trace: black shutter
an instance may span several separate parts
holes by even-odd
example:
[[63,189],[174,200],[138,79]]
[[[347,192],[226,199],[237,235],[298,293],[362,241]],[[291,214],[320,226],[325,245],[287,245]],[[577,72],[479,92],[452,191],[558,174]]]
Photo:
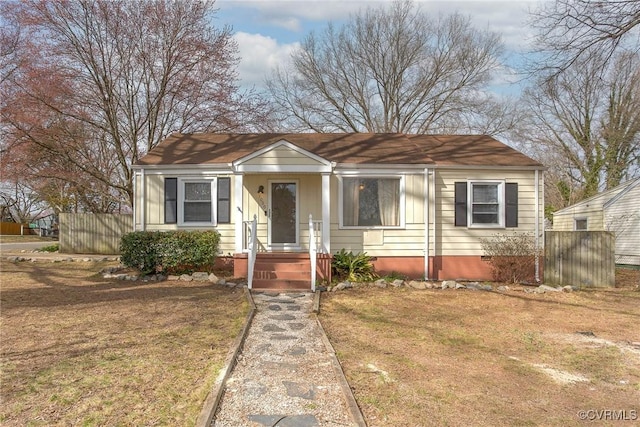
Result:
[[467,226],[467,182],[455,182],[455,226]]
[[230,178],[218,178],[217,187],[217,223],[230,223]]
[[505,194],[506,201],[505,208],[505,217],[506,227],[518,227],[518,183],[506,183]]
[[177,223],[177,178],[165,178],[164,183],[164,220],[165,224],[173,224]]

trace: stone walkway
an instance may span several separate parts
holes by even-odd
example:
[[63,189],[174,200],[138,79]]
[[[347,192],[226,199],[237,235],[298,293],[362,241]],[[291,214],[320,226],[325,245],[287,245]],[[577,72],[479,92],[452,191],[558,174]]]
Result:
[[228,427],[237,426],[275,426],[284,427],[339,426],[356,426],[365,424],[357,421],[359,412],[353,416],[354,402],[344,390],[346,384],[340,370],[336,368],[336,360],[312,311],[313,293],[257,293],[253,295],[257,310],[235,367],[227,381],[223,396],[212,425]]

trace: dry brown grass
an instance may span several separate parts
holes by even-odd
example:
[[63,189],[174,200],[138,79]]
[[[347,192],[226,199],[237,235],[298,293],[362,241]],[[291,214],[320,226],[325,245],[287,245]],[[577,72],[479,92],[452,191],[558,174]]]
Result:
[[192,425],[225,359],[233,340],[240,331],[248,308],[243,292],[200,282],[125,282],[104,279],[96,273],[107,263],[10,263],[3,261],[1,268],[2,372],[0,421],[1,425]]
[[[472,425],[503,426],[558,426],[585,424],[578,416],[581,410],[612,410],[628,419],[640,417],[640,347],[634,344],[640,341],[640,292],[637,288],[640,271],[628,273],[628,286],[570,293],[527,294],[520,289],[504,293],[466,290],[428,290],[359,288],[323,295],[320,318],[344,368],[348,380],[370,426],[467,426]],[[567,374],[584,376],[588,381],[571,383],[563,382]],[[608,424],[602,418],[593,425]],[[608,422],[620,426],[620,420]]]

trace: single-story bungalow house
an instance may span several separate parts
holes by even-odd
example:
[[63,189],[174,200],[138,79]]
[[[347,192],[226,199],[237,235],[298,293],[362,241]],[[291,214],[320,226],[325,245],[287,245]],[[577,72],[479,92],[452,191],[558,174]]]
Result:
[[557,211],[553,215],[553,231],[611,231],[615,237],[615,264],[633,265],[640,266],[640,178],[636,178],[611,189],[598,194],[573,205]]
[[[217,229],[221,235],[221,255],[233,259],[235,276],[253,279],[252,287],[316,287],[309,273],[310,259],[318,262],[316,280],[329,279],[331,255],[343,249],[372,256],[378,274],[395,272],[415,278],[491,280],[491,268],[483,255],[480,240],[501,233],[532,233],[542,246],[543,214],[543,165],[491,137],[483,135],[424,135],[359,133],[339,134],[230,134],[172,134],[134,164],[134,230],[180,230]],[[257,253],[257,259],[251,260],[251,253]],[[255,241],[258,249],[253,250],[251,244]]]

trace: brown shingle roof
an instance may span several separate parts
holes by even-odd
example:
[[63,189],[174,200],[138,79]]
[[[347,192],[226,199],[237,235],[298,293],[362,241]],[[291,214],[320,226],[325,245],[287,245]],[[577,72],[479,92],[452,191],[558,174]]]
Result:
[[543,167],[540,163],[511,148],[489,136],[483,135],[418,135],[355,133],[333,134],[306,133],[290,134],[286,133],[258,134],[229,134],[202,133],[198,134],[175,134],[168,137],[138,161],[136,165],[179,165],[202,164],[227,164],[282,140],[286,141],[332,162],[347,164],[374,164],[378,165],[393,164],[420,165],[465,166],[508,166]]

